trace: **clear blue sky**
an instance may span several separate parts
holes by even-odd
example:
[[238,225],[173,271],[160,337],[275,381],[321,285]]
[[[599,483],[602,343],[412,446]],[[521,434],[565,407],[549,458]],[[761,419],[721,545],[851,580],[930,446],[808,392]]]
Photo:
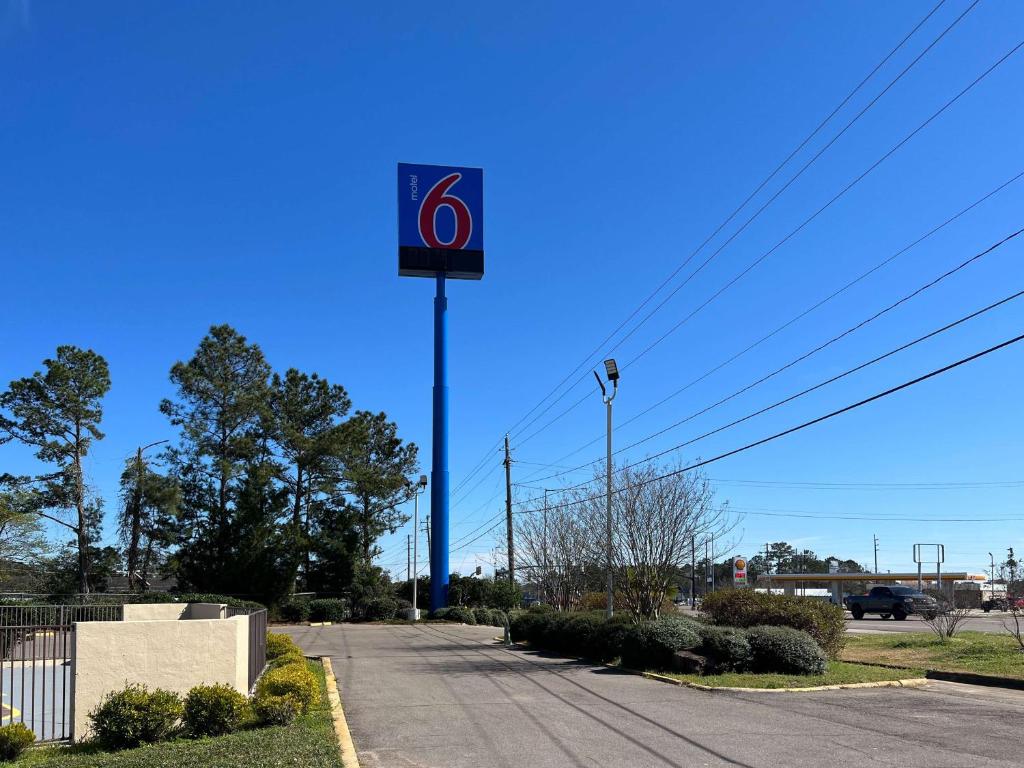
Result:
[[[451,284],[452,486],[484,458],[487,463],[452,506],[452,537],[464,536],[502,511],[499,439],[652,291],[933,7],[933,3],[735,3],[447,3],[49,2],[2,0],[0,4],[0,258],[3,264],[0,382],[30,374],[61,342],[91,347],[108,358],[113,373],[102,441],[88,467],[112,515],[121,463],[136,445],[176,435],[157,410],[172,362],[188,357],[210,324],[228,322],[261,345],[274,367],[312,370],[347,386],[358,408],[385,410],[419,446],[429,473],[432,283],[396,276],[395,163],[401,161],[484,167],[487,273],[483,281]],[[781,486],[720,483],[717,497],[748,513],[737,530],[738,551],[750,555],[766,541],[784,540],[870,562],[872,533],[881,538],[880,566],[907,569],[914,541],[946,542],[947,566],[979,570],[1009,544],[1024,548],[1021,486],[805,489],[794,483],[991,483],[1021,481],[1023,344],[857,411],[708,468],[712,478],[782,482]],[[1024,169],[1024,52],[1020,50],[800,232],[624,373],[615,418],[620,423],[718,364]],[[730,281],[1021,40],[1024,4],[987,0],[973,9],[802,176],[614,353],[623,365]],[[1024,224],[1024,178],[778,336],[616,433],[622,446],[699,410],[858,322]],[[629,453],[636,460],[744,415],[1024,287],[1022,236],[805,363]],[[859,399],[1022,332],[1023,304],[1017,302],[791,404],[682,450],[678,461],[708,457]],[[603,409],[586,380],[529,429],[513,431],[516,482],[551,473],[538,464],[575,465],[602,455],[600,441],[563,462],[557,460],[603,432]],[[678,276],[675,286],[970,4],[948,0],[733,224]],[[489,535],[451,556],[463,570],[490,559]],[[405,531],[385,541],[383,563],[404,574]],[[23,451],[0,448],[3,470],[31,470]],[[589,391],[591,398],[536,436],[524,439]],[[925,518],[928,522],[841,520],[840,515]]]

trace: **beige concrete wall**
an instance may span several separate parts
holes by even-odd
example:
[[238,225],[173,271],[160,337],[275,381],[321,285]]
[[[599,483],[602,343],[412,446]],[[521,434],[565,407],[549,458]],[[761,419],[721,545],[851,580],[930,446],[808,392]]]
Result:
[[124,604],[123,609],[124,622],[171,620],[180,620],[188,617],[189,603],[169,603],[165,604]]
[[248,691],[248,616],[239,616],[228,620],[216,619],[104,622],[82,622],[75,625],[71,671],[73,706],[73,740],[82,740],[88,736],[88,714],[107,693],[122,689],[129,683],[145,684],[151,688],[162,688],[184,694],[198,684],[226,683],[245,695]]
[[200,603],[189,603],[189,612],[185,618],[190,619],[222,619],[226,617],[226,610],[227,606],[224,604]]

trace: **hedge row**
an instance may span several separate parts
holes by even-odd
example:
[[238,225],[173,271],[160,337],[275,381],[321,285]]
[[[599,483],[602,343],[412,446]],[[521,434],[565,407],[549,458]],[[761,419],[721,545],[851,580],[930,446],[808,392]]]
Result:
[[753,590],[724,590],[705,595],[700,610],[710,622],[717,625],[744,628],[758,626],[781,626],[801,630],[811,635],[830,658],[837,659],[846,642],[844,612],[841,607],[816,599],[754,592]]
[[609,620],[599,613],[555,613],[528,611],[515,614],[510,621],[512,638],[548,650],[586,658],[603,663],[619,657],[623,666],[638,669],[672,669],[677,651],[689,651],[702,659],[706,670],[771,672],[794,674],[819,674],[825,671],[826,654],[809,634],[789,627],[761,626],[745,629],[721,627],[677,616],[663,617],[655,621],[632,624],[626,616],[616,616]]
[[436,610],[429,615],[429,619],[454,622],[463,624],[504,627],[508,621],[507,614],[499,608],[471,608],[464,606],[454,606]]

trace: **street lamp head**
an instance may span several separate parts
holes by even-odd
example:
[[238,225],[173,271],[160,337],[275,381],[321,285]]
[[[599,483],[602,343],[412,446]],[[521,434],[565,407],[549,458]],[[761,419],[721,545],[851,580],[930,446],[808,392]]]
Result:
[[419,488],[423,489],[427,488],[428,480],[426,475],[421,475],[419,479],[418,484]]
[[604,361],[608,380],[612,381],[617,387],[617,382],[619,378],[619,372],[615,359],[609,359]]

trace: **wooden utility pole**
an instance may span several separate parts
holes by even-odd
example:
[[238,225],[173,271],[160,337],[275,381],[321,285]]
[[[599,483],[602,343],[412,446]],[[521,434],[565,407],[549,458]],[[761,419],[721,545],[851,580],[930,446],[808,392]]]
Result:
[[515,584],[512,509],[511,468],[511,461],[509,440],[509,436],[507,433],[504,440],[504,452],[505,456],[504,461],[506,481],[506,514],[507,536],[508,566],[508,572],[509,582],[514,585]]

